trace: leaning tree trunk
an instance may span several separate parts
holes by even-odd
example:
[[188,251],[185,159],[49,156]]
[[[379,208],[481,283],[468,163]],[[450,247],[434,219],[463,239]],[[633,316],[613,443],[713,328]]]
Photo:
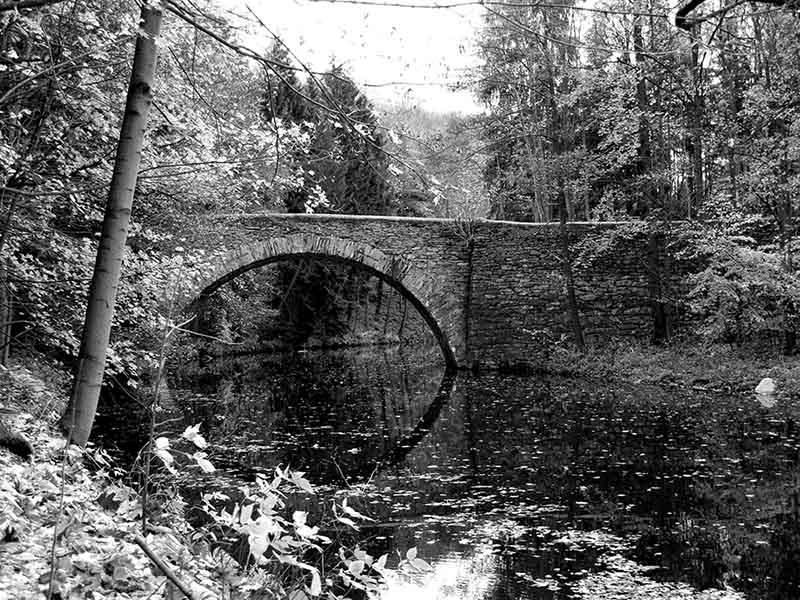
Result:
[[153,81],[156,59],[156,39],[160,31],[161,11],[146,4],[141,9],[141,29],[136,42],[133,64],[108,200],[105,210],[103,227],[90,289],[79,358],[72,396],[61,421],[73,444],[84,446],[88,440],[96,412],[104,371],[106,355],[125,246],[147,119],[151,103]]

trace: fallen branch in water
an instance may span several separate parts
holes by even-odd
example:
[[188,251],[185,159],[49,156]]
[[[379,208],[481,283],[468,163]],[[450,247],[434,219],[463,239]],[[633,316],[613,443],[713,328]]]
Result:
[[150,548],[143,537],[139,534],[135,534],[133,538],[134,542],[139,545],[148,557],[178,589],[190,600],[197,600],[189,587],[182,581],[181,581],[168,565]]

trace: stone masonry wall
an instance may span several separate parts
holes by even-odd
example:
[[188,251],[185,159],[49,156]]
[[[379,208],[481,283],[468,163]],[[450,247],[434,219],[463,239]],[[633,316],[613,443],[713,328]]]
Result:
[[[249,247],[244,256],[258,256],[253,247],[278,238],[309,236],[309,245],[320,245],[311,238],[333,239],[332,244],[357,244],[368,253],[373,249],[416,268],[410,279],[422,302],[438,322],[461,367],[535,366],[542,331],[553,337],[570,331],[566,309],[564,279],[562,274],[558,225],[476,220],[468,226],[450,220],[328,215],[293,215],[259,214],[227,217],[225,232],[215,243],[231,248],[236,246]],[[576,253],[574,273],[582,326],[588,341],[600,341],[619,336],[647,338],[653,335],[654,295],[663,295],[672,282],[662,281],[654,288],[652,264],[648,263],[647,235],[626,234],[608,244],[609,235],[624,225],[608,223],[569,223],[570,244]]]
[[[557,224],[544,224],[484,221],[476,223],[474,244],[468,363],[489,366],[533,366],[542,331],[551,337],[570,333],[566,299],[566,288],[561,265],[560,238]],[[614,337],[634,337],[647,339],[654,334],[653,294],[661,296],[667,288],[665,281],[660,282],[660,292],[654,290],[653,274],[648,261],[648,242],[646,234],[620,236],[609,243],[609,235],[623,225],[610,223],[573,223],[568,225],[570,244],[574,257],[573,269],[580,320],[587,341],[604,341]]]

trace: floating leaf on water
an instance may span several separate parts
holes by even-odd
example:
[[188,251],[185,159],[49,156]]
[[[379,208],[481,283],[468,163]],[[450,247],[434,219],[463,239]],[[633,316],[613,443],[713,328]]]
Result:
[[346,497],[342,502],[341,509],[347,514],[354,518],[369,521],[374,521],[374,519],[368,517],[360,513],[354,509],[348,506]]

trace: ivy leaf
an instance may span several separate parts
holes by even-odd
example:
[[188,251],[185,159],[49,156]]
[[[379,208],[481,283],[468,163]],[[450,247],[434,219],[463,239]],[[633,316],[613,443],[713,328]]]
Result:
[[252,514],[255,504],[248,504],[248,505],[241,507],[240,515],[239,519],[240,523],[245,524],[250,523],[252,519]]
[[291,480],[297,487],[306,492],[314,494],[315,492],[313,487],[307,479],[303,477],[304,472],[291,472]]
[[322,587],[321,578],[319,573],[316,569],[311,571],[312,577],[312,582],[310,587],[310,591],[312,596],[319,596],[322,592]]
[[257,561],[261,558],[269,547],[270,543],[266,536],[256,536],[252,535],[248,537],[248,544],[252,555]]
[[378,559],[375,563],[374,562],[373,568],[378,571],[381,572],[385,567],[388,556],[387,554],[382,554]]
[[158,457],[167,468],[172,469],[172,465],[174,461],[174,458],[171,453],[166,450],[162,449],[157,449],[154,454]]

